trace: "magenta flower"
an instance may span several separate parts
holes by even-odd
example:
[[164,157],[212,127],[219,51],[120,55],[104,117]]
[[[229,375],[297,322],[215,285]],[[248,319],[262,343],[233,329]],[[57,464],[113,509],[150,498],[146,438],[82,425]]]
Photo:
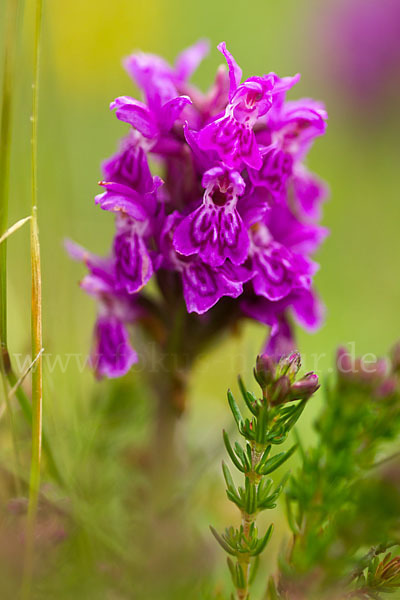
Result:
[[116,110],[116,115],[118,119],[129,124],[139,131],[145,138],[155,139],[162,134],[168,132],[180,116],[185,106],[191,103],[191,99],[186,96],[180,96],[172,99],[156,109],[152,110],[144,104],[129,97],[124,96],[118,98],[110,104],[110,108]]
[[149,168],[146,153],[143,147],[141,138],[132,130],[129,136],[122,141],[120,149],[116,154],[109,159],[103,162],[102,168],[104,181],[118,183],[133,189],[138,195],[142,197],[145,204],[148,200],[148,195],[152,196],[160,185],[162,185],[162,180],[158,177],[153,177]]
[[400,4],[397,0],[343,0],[332,3],[330,7],[317,15],[318,22],[314,22],[313,29],[324,33],[319,41],[323,56],[320,62],[323,67],[323,77],[327,77],[346,97],[354,106],[358,114],[367,111],[369,125],[374,117],[379,120],[382,114],[389,105],[398,98],[400,81]]
[[98,377],[119,377],[125,374],[138,359],[136,352],[132,348],[129,341],[129,335],[122,322],[113,316],[102,316],[97,319],[94,332],[95,340],[94,348],[91,357],[91,363]]
[[261,166],[258,170],[254,169],[249,169],[249,175],[254,185],[263,187],[274,197],[280,198],[285,190],[288,178],[292,175],[293,167],[293,160],[292,155],[277,147],[272,145],[264,150],[262,154],[262,161]]
[[116,280],[116,290],[123,289],[128,293],[132,294],[137,292],[144,287],[151,277],[153,273],[152,261],[144,239],[135,226],[131,227],[128,226],[125,230],[120,232],[114,239],[115,270]]
[[255,231],[253,238],[252,261],[253,275],[252,282],[255,293],[272,301],[280,300],[286,297],[295,289],[309,289],[311,285],[311,278],[316,269],[316,265],[302,255],[294,253],[281,244],[271,240],[266,229]]
[[211,266],[201,259],[200,255],[194,254],[187,257],[176,251],[173,241],[182,222],[180,215],[176,212],[168,216],[162,236],[161,246],[165,257],[165,266],[181,273],[183,292],[188,312],[205,313],[224,296],[236,298],[243,293],[243,284],[251,278],[251,272],[243,266],[241,267],[233,266],[229,261],[225,261],[223,265]]
[[239,173],[222,167],[215,167],[204,174],[202,184],[205,189],[202,205],[183,219],[175,231],[174,238],[174,247],[180,253],[186,256],[197,253],[203,261],[213,267],[217,267],[223,264],[227,258],[237,265],[242,264],[247,257],[249,245],[249,238],[247,230],[236,207],[238,198],[244,192],[245,184]]
[[[96,369],[99,375],[118,376],[126,372],[137,357],[129,344],[128,329],[133,325],[146,327],[146,333],[153,332],[159,344],[167,344],[173,328],[172,314],[181,302],[186,303],[188,354],[194,357],[218,332],[244,318],[251,318],[267,325],[271,329],[267,347],[275,356],[289,351],[294,345],[292,319],[311,331],[320,325],[324,311],[312,285],[317,265],[310,258],[328,232],[317,223],[326,188],[305,166],[303,161],[314,140],[325,132],[327,116],[323,105],[313,100],[286,101],[286,92],[299,81],[299,76],[280,78],[274,73],[242,79],[242,71],[224,43],[218,45],[228,65],[219,68],[210,90],[205,94],[190,83],[190,77],[208,50],[208,43],[201,41],[179,55],[174,67],[154,55],[139,53],[127,58],[124,65],[143,93],[142,101],[123,95],[110,104],[118,119],[131,125],[116,154],[103,163],[103,192],[94,200],[102,209],[115,214],[116,231],[109,257],[102,259],[70,244],[68,249],[73,258],[84,262],[89,271],[81,286],[97,300],[99,315],[95,338]],[[150,171],[154,164],[162,178]]]
[[191,90],[187,86],[188,81],[209,50],[209,44],[207,40],[199,40],[198,42],[181,53],[177,58],[174,67],[171,67],[165,60],[158,56],[152,54],[140,53],[132,55],[124,60],[124,65],[128,73],[142,90],[145,96],[148,105],[152,110],[156,110],[178,96],[182,92],[185,94]]
[[200,147],[204,150],[215,150],[220,158],[227,166],[234,168],[240,168],[244,165],[260,168],[262,161],[260,151],[257,145],[253,128],[258,118],[265,114],[272,105],[272,90],[274,82],[273,76],[255,77],[251,78],[240,84],[242,72],[231,55],[226,48],[225,43],[221,43],[218,48],[224,55],[228,63],[230,82],[229,101],[226,107],[224,116],[210,123],[199,132],[198,141]]
[[89,274],[85,276],[81,283],[81,287],[90,295],[96,299],[98,307],[98,316],[95,327],[94,338],[94,345],[91,356],[91,363],[98,377],[118,377],[127,372],[138,359],[137,354],[130,345],[129,336],[126,326],[136,322],[144,313],[138,301],[138,297],[127,293],[117,285],[116,264],[114,258],[103,258],[95,256],[76,244],[66,241],[66,250],[74,260],[83,261],[89,270]]

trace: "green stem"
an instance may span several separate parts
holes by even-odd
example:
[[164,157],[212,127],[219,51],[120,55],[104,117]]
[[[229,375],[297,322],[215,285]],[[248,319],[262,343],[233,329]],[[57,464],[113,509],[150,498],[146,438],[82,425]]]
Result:
[[[11,405],[8,398],[8,390],[7,375],[9,368],[9,360],[7,348],[7,240],[2,237],[6,234],[8,226],[8,204],[10,181],[10,168],[12,121],[14,70],[17,39],[18,11],[18,0],[9,0],[7,5],[5,45],[4,54],[4,72],[3,77],[0,140],[0,238],[4,239],[0,245],[0,370],[7,414],[11,433],[16,473],[19,468],[19,457],[17,439]],[[20,493],[18,476],[16,474],[15,481],[16,494]]]
[[36,0],[36,14],[34,48],[34,64],[32,92],[32,128],[31,151],[31,182],[32,186],[31,223],[31,263],[32,277],[31,300],[31,319],[32,353],[33,358],[40,355],[32,372],[32,447],[28,513],[28,521],[24,575],[22,590],[22,598],[30,598],[33,572],[34,552],[34,537],[39,493],[42,441],[42,357],[40,353],[42,349],[42,307],[40,250],[37,217],[37,139],[39,80],[41,30],[42,18],[42,0]]
[[[7,24],[5,40],[4,67],[2,91],[1,125],[0,130],[0,238],[6,235],[8,228],[8,206],[10,171],[13,95],[13,79],[16,49],[18,40],[18,17],[21,10],[21,0],[8,0],[5,23]],[[0,368],[3,389],[15,386],[17,378],[12,369],[7,344],[7,271],[6,267],[7,257],[7,241],[5,237],[0,245]],[[15,393],[16,397],[24,415],[28,422],[32,423],[32,411],[30,402],[22,388],[18,388]],[[43,448],[46,453],[49,468],[57,481],[61,483],[62,479],[56,464],[47,438],[43,435]],[[13,438],[16,439],[15,432],[11,431]],[[11,422],[15,421],[11,414]]]
[[[7,5],[4,62],[4,70],[2,92],[1,127],[0,134],[0,237],[6,232],[8,225],[8,202],[10,179],[10,168],[12,121],[14,69],[17,35],[18,0],[9,0]],[[3,352],[7,344],[7,280],[6,276],[7,244],[5,240],[0,246],[0,337],[2,361],[4,363]]]
[[[245,554],[238,561],[242,568],[245,584],[242,588],[237,588],[237,596],[238,600],[245,600],[249,598],[249,579],[251,560],[249,555]],[[246,475],[249,479],[255,485],[257,489],[261,476],[255,472],[254,468],[258,463],[265,449],[265,446],[252,442],[251,463],[251,469]],[[244,511],[242,513],[242,523],[244,536],[249,539],[250,535],[250,528],[252,524],[256,522],[256,514],[250,514]]]
[[13,473],[14,479],[14,483],[15,493],[17,496],[21,496],[21,489],[19,475],[21,471],[21,465],[18,444],[13,414],[9,397],[9,393],[7,384],[7,380],[5,376],[2,376],[2,385],[4,400],[6,407],[6,411],[9,424],[9,428],[11,433],[12,442],[14,457],[15,468]]
[[[42,432],[42,442],[43,450],[46,456],[48,468],[55,479],[59,484],[63,484],[64,480],[55,461],[48,438],[45,432]],[[26,421],[30,424],[32,423],[32,408],[29,400],[22,387],[16,387],[14,392]],[[6,376],[10,388],[14,388],[19,380],[10,366]]]

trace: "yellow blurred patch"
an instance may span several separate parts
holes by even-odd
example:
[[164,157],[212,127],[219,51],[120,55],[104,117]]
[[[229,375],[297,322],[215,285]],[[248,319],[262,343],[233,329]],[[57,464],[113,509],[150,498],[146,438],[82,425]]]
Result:
[[163,30],[161,9],[165,3],[161,0],[112,0],[52,0],[46,3],[46,19],[51,40],[54,63],[61,87],[73,88],[75,94],[78,88],[85,92],[98,89],[103,84],[110,85],[123,78],[121,59],[133,51],[139,49],[156,52],[162,47],[163,40],[162,36]]

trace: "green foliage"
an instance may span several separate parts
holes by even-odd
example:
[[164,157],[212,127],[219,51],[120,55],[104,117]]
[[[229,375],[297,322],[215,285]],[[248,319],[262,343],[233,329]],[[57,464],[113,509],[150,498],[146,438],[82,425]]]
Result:
[[298,444],[271,456],[272,447],[283,443],[304,409],[307,400],[318,387],[318,383],[314,374],[309,374],[296,382],[296,377],[300,367],[300,357],[296,352],[276,362],[265,356],[258,357],[254,374],[262,392],[262,397],[258,398],[245,388],[243,381],[239,377],[239,388],[251,416],[244,419],[231,390],[228,391],[228,402],[239,433],[244,439],[243,443],[236,442],[232,445],[228,433],[223,430],[223,438],[226,450],[234,466],[244,477],[244,485],[237,487],[227,464],[223,461],[222,466],[228,499],[236,505],[241,512],[242,522],[239,528],[230,527],[220,536],[212,526],[211,531],[220,545],[228,555],[228,565],[234,587],[239,600],[249,598],[249,588],[256,575],[260,554],[264,551],[272,534],[273,524],[269,526],[265,534],[260,537],[255,522],[258,515],[261,511],[275,508],[278,498],[283,490],[288,479],[287,474],[277,486],[268,476],[284,464],[293,454]]
[[[306,450],[301,446],[302,464],[297,474],[291,477],[286,490],[287,518],[293,537],[290,548],[285,550],[280,559],[278,582],[279,597],[287,599],[294,597],[294,590],[302,590],[300,598],[315,599],[335,597],[379,598],[400,588],[400,558],[387,553],[388,548],[400,544],[400,522],[399,505],[400,498],[399,471],[395,458],[380,460],[382,453],[387,453],[387,443],[397,438],[400,432],[400,387],[397,348],[392,354],[392,362],[388,368],[381,360],[367,365],[358,358],[351,363],[339,349],[336,382],[325,385],[325,406],[316,424],[318,438],[315,447]],[[268,597],[273,600],[278,592],[271,589]]]

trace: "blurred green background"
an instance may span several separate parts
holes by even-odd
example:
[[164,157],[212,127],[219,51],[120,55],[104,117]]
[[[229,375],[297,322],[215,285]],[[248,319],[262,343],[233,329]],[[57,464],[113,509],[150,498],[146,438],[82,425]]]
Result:
[[[88,369],[80,369],[79,364],[88,354],[96,306],[76,285],[83,272],[81,266],[70,262],[63,249],[63,238],[70,237],[99,254],[109,251],[114,219],[94,205],[101,160],[113,153],[125,128],[107,108],[116,96],[137,94],[120,61],[135,49],[158,53],[172,61],[180,50],[202,37],[211,39],[212,52],[195,75],[195,82],[205,90],[222,60],[215,46],[224,39],[246,75],[275,71],[282,76],[302,72],[302,79],[290,97],[311,96],[325,101],[329,114],[328,134],[315,143],[307,165],[329,183],[331,196],[324,209],[323,223],[332,231],[316,259],[322,265],[315,282],[327,308],[326,323],[316,335],[297,332],[306,368],[328,374],[337,344],[353,343],[357,354],[368,352],[383,354],[400,335],[400,279],[398,265],[400,255],[399,148],[399,119],[395,105],[386,104],[367,114],[341,91],[325,66],[321,45],[332,2],[318,0],[252,1],[203,0],[199,2],[119,0],[51,0],[45,1],[39,115],[39,216],[42,253],[44,304],[45,383],[45,423],[56,442],[55,451],[72,486],[79,488],[99,519],[118,521],[118,485],[129,477],[113,461],[115,447],[124,447],[137,438],[134,419],[144,419],[146,400],[139,392],[132,395],[133,408],[123,408],[130,417],[116,433],[113,429],[112,410],[105,425],[99,412],[105,397],[116,398],[111,405],[117,414],[121,383],[96,382]],[[208,540],[207,524],[226,525],[233,510],[225,501],[218,463],[223,451],[219,430],[230,421],[225,400],[226,387],[234,385],[238,370],[250,381],[251,366],[267,332],[260,326],[248,325],[241,336],[224,342],[198,364],[191,386],[191,402],[182,433],[192,448],[206,450],[207,463],[197,490],[198,526]],[[13,131],[10,224],[29,212],[31,77],[33,2],[29,0],[21,24]],[[30,270],[27,228],[22,230],[9,241],[9,333],[11,354],[29,354],[29,308]],[[304,433],[311,436],[310,424],[318,408],[318,398],[305,416]],[[103,476],[103,486],[90,488],[96,475]],[[2,0],[0,12],[2,27],[5,4]],[[215,549],[218,562],[223,563],[222,555]],[[133,386],[140,379],[132,375]]]

